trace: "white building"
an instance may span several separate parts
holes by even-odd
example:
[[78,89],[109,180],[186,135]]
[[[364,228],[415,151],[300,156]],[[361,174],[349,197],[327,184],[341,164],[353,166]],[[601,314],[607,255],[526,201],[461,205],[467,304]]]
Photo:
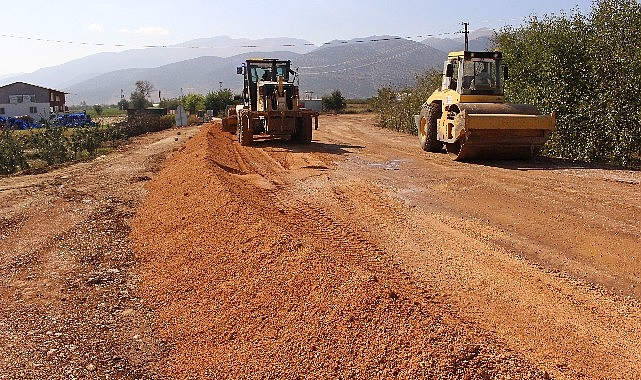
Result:
[[51,114],[65,111],[65,92],[47,88],[22,82],[17,82],[0,87],[0,116],[9,117],[16,117],[28,115],[37,121],[41,119],[48,119]]

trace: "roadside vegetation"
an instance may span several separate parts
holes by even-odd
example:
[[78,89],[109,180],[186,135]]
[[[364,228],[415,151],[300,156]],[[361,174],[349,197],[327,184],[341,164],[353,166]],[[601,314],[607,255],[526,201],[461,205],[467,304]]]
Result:
[[[12,126],[0,125],[0,175],[10,174],[18,171],[32,169],[41,169],[47,166],[64,163],[69,161],[89,159],[117,147],[120,142],[129,137],[170,128],[176,124],[174,115],[162,115],[152,112],[128,112],[127,110],[144,110],[152,106],[149,97],[154,88],[152,82],[140,80],[135,83],[135,88],[128,99],[124,98],[116,105],[97,105],[89,106],[83,103],[69,108],[71,112],[84,113],[97,120],[109,120],[114,117],[118,122],[93,123],[78,127],[71,127],[43,121],[42,128],[22,130],[14,130]],[[223,112],[227,105],[235,104],[238,100],[228,88],[202,95],[198,94],[189,94],[181,98],[162,99],[159,106],[168,110],[174,110],[182,104],[189,113],[188,125],[203,123],[200,114],[206,110],[212,110],[215,116]]]
[[[634,167],[641,167],[641,97],[637,96],[641,72],[641,6],[636,0],[597,0],[588,15],[575,11],[570,14],[548,15],[541,18],[531,17],[523,27],[506,27],[496,33],[495,46],[503,52],[504,62],[509,66],[510,76],[506,83],[507,102],[533,104],[546,113],[557,111],[557,128],[544,148],[542,154],[553,157]],[[414,87],[397,90],[388,87],[379,89],[372,106],[378,114],[379,126],[413,134],[417,133],[412,115],[418,113],[421,105],[440,84],[440,72],[431,72],[419,77]]]
[[441,73],[436,70],[429,70],[423,74],[416,76],[416,85],[413,87],[409,87],[396,90],[391,87],[384,87],[378,90],[376,95],[372,100],[372,107],[378,115],[378,125],[382,127],[416,135],[417,131],[414,121],[413,115],[417,114],[421,106],[436,88],[440,87],[441,77]]
[[641,98],[637,94],[641,76],[641,5],[635,0],[600,0],[595,2],[590,13],[586,15],[577,12],[540,18],[532,17],[524,28],[505,28],[498,33],[496,40],[510,69],[510,80],[505,83],[509,101],[534,104],[544,112],[557,111],[557,129],[546,146],[543,154],[577,160],[602,162],[626,166],[638,166],[641,156]]
[[103,126],[97,125],[90,125],[75,128],[46,124],[43,128],[24,130],[15,130],[5,127],[0,127],[0,174],[10,174],[20,170],[35,169],[41,169],[47,166],[64,163],[70,161],[87,159],[108,151],[116,147],[125,136],[122,126],[114,125]]

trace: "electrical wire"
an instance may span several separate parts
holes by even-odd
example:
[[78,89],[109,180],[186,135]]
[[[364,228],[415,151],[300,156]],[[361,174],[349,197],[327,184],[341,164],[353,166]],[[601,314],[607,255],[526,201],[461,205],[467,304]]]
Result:
[[[309,75],[307,76],[320,75],[331,74],[349,71],[363,68],[369,66],[375,65],[383,62],[399,58],[403,56],[408,55],[420,49],[426,47],[422,45],[416,45],[412,44],[413,48],[405,51],[400,52],[394,55],[388,55],[381,59],[376,61],[367,60],[367,63],[362,64],[353,66],[343,67],[339,69],[326,71],[316,72],[307,72],[303,71],[298,74],[301,76]],[[322,68],[324,66],[319,66],[317,67],[305,67],[308,69]],[[338,64],[336,65],[330,65],[333,66],[340,66],[344,64]],[[405,44],[408,46],[411,44]]]
[[241,45],[225,45],[227,46],[216,45],[202,46],[198,45],[190,46],[168,45],[140,45],[112,44],[82,41],[62,40],[53,39],[18,35],[14,34],[0,34],[0,38],[4,38],[51,43],[74,45],[94,46],[101,47],[132,48],[152,48],[175,49],[212,49],[235,48],[249,48],[282,47],[308,47],[312,46],[321,47],[335,45],[340,45],[360,43],[385,41],[406,39],[408,40],[423,39],[433,37],[458,34],[460,32],[445,32],[439,33],[405,37],[387,37],[366,39],[340,40],[325,42],[318,45],[312,43],[290,44],[261,45],[257,44]]

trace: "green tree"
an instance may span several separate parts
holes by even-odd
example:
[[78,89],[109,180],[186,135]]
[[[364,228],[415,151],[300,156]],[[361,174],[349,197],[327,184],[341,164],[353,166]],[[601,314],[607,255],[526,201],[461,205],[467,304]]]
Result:
[[129,105],[134,109],[143,109],[152,105],[148,98],[153,89],[153,85],[148,81],[144,80],[140,80],[135,82],[135,91],[131,93],[130,97],[130,101]]
[[342,95],[341,90],[334,90],[330,95],[322,96],[322,106],[324,110],[329,112],[340,113],[345,109],[346,105],[345,99]]
[[160,101],[159,105],[161,108],[165,108],[171,110],[176,110],[178,106],[182,103],[180,99],[181,98],[165,98]]
[[129,101],[126,99],[124,98],[120,100],[117,105],[118,105],[118,108],[122,110],[126,110],[129,109]]
[[517,29],[506,28],[497,33],[496,40],[510,69],[510,79],[505,83],[509,102],[534,104],[544,112],[557,111],[557,129],[546,145],[544,154],[588,161],[600,161],[625,165],[641,158],[641,99],[635,95],[641,78],[641,7],[636,0],[599,0],[594,2],[590,14],[584,15],[575,10],[571,15],[565,14],[531,18],[525,26]]
[[95,104],[93,107],[94,110],[99,117],[102,114],[103,110],[103,109],[102,105],[98,104]]
[[222,111],[224,110],[226,106],[234,104],[234,96],[230,89],[223,89],[216,92],[209,92],[205,97],[204,101],[204,105],[205,109],[213,111],[214,115],[218,115]]
[[183,100],[183,104],[186,110],[191,114],[196,114],[197,110],[201,110],[205,109],[205,97],[200,94],[187,94]]

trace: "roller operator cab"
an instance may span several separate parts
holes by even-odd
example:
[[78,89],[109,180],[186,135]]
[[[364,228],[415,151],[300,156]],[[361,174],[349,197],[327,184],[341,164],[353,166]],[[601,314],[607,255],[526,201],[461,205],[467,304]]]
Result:
[[243,76],[243,104],[228,112],[228,121],[223,120],[223,125],[237,125],[236,130],[239,142],[243,145],[251,145],[255,137],[280,138],[303,144],[310,143],[312,139],[312,118],[318,126],[318,112],[298,107],[299,89],[295,82],[296,73],[291,68],[290,60],[266,59],[250,59],[237,69],[237,73]]
[[414,116],[418,132],[420,145],[423,150],[431,152],[440,152],[444,149],[458,160],[491,159],[517,159],[530,158],[536,155],[555,127],[554,114],[542,115],[535,106],[520,104],[505,104],[504,83],[508,76],[507,66],[502,65],[502,52],[477,52],[463,51],[449,53],[448,58],[444,65],[441,88],[435,91],[422,106],[419,115]]

